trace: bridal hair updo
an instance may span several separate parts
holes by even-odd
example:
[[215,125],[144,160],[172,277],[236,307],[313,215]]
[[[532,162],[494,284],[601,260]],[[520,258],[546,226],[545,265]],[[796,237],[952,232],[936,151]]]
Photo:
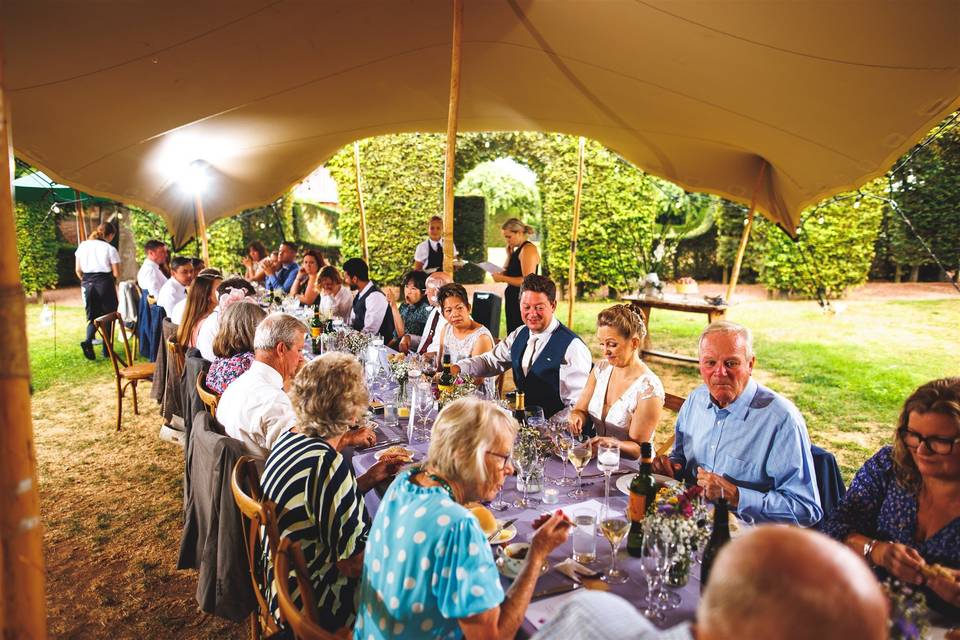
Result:
[[640,314],[629,304],[618,304],[603,310],[597,316],[597,327],[606,326],[614,329],[625,338],[637,337],[642,340],[646,334],[646,328]]

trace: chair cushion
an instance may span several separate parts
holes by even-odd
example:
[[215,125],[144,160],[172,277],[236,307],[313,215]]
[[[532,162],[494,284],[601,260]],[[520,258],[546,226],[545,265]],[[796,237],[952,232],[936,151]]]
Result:
[[120,369],[120,376],[125,379],[138,380],[152,378],[154,374],[155,364],[153,363],[137,363],[131,366]]

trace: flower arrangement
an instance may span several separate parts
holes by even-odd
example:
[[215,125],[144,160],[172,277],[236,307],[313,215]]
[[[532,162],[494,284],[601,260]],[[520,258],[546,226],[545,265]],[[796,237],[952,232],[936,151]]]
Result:
[[653,511],[646,517],[646,522],[655,534],[669,544],[675,552],[673,565],[667,580],[674,586],[681,586],[686,583],[689,577],[690,562],[693,555],[709,538],[710,530],[706,525],[708,518],[707,508],[701,496],[702,488],[698,486],[686,488],[680,484],[660,488],[655,499]]
[[364,354],[372,339],[371,335],[353,330],[346,330],[337,334],[336,343],[337,350],[349,352],[355,356],[360,357]]
[[542,460],[547,457],[550,450],[551,443],[542,433],[532,426],[527,425],[519,429],[514,446],[514,454],[516,458],[529,460],[534,459]]
[[438,389],[437,394],[437,398],[440,408],[454,400],[472,395],[476,391],[477,387],[470,377],[462,377],[458,375],[455,379],[453,387],[450,391],[442,391]]
[[410,363],[406,361],[403,354],[396,354],[387,356],[389,367],[391,377],[397,382],[402,385],[408,381],[409,376],[409,372],[411,368]]
[[890,602],[890,640],[917,640],[928,637],[929,613],[925,597],[920,591],[913,588],[892,578],[888,578],[883,583],[884,590]]

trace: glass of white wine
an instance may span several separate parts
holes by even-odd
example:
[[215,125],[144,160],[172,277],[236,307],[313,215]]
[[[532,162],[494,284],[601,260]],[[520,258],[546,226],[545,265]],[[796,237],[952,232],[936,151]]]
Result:
[[610,568],[601,579],[610,584],[622,584],[628,581],[628,574],[617,566],[617,557],[620,546],[629,529],[630,524],[626,516],[627,504],[626,500],[621,499],[607,500],[601,514],[599,528],[610,544],[611,548],[611,564]]
[[621,455],[620,450],[620,441],[613,439],[602,440],[598,446],[597,459],[597,466],[600,471],[604,473],[605,479],[605,498],[604,503],[605,505],[609,502],[611,475],[619,469],[620,459]]
[[577,485],[576,489],[568,493],[569,497],[582,498],[585,494],[582,488],[582,482],[581,477],[582,471],[592,457],[592,452],[591,448],[588,444],[579,442],[574,442],[572,447],[568,450],[567,454],[577,473]]

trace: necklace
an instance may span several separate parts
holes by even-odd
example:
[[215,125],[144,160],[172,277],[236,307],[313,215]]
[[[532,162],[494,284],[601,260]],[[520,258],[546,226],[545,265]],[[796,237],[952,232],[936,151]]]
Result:
[[453,501],[457,503],[457,500],[453,488],[447,480],[433,473],[429,472],[424,468],[420,467],[417,473],[422,473],[445,489]]

